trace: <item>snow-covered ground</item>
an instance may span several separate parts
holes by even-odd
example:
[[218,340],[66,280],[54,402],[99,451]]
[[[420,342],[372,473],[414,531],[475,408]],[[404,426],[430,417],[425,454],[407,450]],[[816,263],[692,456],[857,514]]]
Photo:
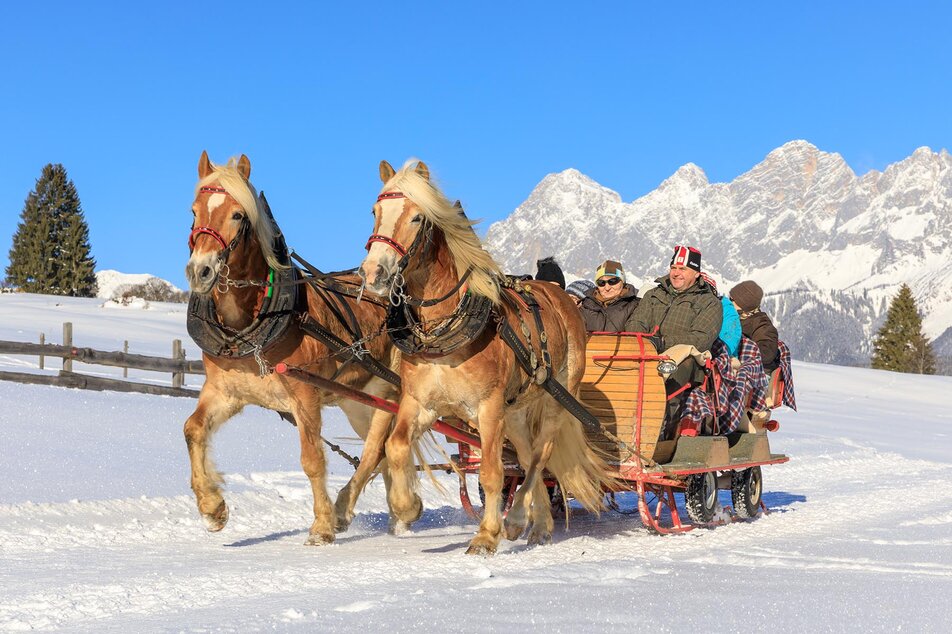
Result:
[[[666,538],[647,533],[636,517],[609,512],[597,518],[575,511],[567,530],[560,522],[553,545],[530,549],[521,542],[504,542],[493,559],[467,557],[462,553],[476,526],[460,509],[453,476],[441,475],[447,494],[426,486],[424,516],[410,535],[389,536],[382,482],[374,481],[359,502],[355,525],[331,547],[303,547],[310,520],[310,492],[297,461],[297,432],[271,412],[249,409],[226,426],[215,442],[218,464],[226,474],[231,521],[221,533],[206,534],[191,497],[182,425],[195,403],[188,399],[84,391],[0,382],[0,630],[63,629],[74,631],[509,631],[948,631],[952,613],[952,419],[946,401],[952,379],[799,363],[795,366],[800,413],[779,412],[782,429],[772,436],[772,449],[792,456],[788,464],[765,468],[765,499],[773,513],[755,520]],[[59,341],[62,321],[73,321],[76,345],[118,350],[126,338],[134,352],[168,355],[173,337],[185,340],[184,306],[153,304],[149,310],[103,308],[103,301],[0,294],[0,339]],[[354,453],[360,448],[339,410],[327,410],[325,435]],[[335,492],[349,477],[350,465],[331,454],[330,485]],[[35,359],[0,356],[0,369],[29,370]],[[623,507],[631,509],[635,500],[622,497]],[[199,356],[187,340],[188,357]],[[106,373],[107,368],[76,368]]]

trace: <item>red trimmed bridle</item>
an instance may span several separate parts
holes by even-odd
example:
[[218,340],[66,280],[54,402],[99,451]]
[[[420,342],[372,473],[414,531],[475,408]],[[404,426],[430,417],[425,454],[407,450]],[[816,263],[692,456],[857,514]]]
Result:
[[[373,243],[378,242],[382,243],[394,249],[402,258],[406,257],[408,253],[408,249],[403,246],[391,237],[380,234],[372,234],[369,238],[365,246],[365,250],[369,250]],[[377,202],[384,200],[402,198],[406,198],[405,194],[401,192],[383,192],[377,197]]]
[[[208,235],[214,239],[222,248],[221,257],[227,258],[228,253],[235,247],[244,233],[245,227],[248,221],[244,220],[240,229],[231,243],[227,243],[223,236],[219,232],[213,228],[208,226],[200,226],[193,228],[189,236],[188,243],[190,252],[194,251],[194,247],[198,238],[202,235]],[[200,187],[199,193],[219,193],[229,195],[226,189],[218,187],[206,187]]]

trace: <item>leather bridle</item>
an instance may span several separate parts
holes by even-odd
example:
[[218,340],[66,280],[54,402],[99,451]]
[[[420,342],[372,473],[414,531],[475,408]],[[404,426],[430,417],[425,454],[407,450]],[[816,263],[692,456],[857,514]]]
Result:
[[[189,236],[188,243],[190,253],[194,251],[195,244],[202,235],[207,235],[214,239],[221,247],[218,257],[222,262],[226,262],[231,252],[246,234],[249,227],[249,223],[246,216],[243,219],[238,231],[231,242],[227,242],[220,232],[209,226],[203,225],[193,228]],[[224,188],[212,187],[200,187],[200,193],[216,193],[229,194]]]

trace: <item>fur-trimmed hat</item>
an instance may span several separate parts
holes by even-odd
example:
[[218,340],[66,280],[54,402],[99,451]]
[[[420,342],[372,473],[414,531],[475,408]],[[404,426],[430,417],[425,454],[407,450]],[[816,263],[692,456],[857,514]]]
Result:
[[557,283],[564,291],[565,287],[565,280],[563,272],[553,256],[537,260],[537,272],[535,278],[537,280],[552,282]]
[[751,280],[747,280],[738,284],[731,289],[729,293],[729,297],[743,312],[748,312],[758,308],[763,298],[764,293],[762,288],[755,282]]
[[678,245],[674,247],[674,252],[669,266],[672,267],[676,265],[683,266],[694,270],[700,273],[701,269],[701,252],[694,247]]
[[596,281],[605,276],[615,276],[619,278],[624,282],[626,281],[623,267],[618,261],[606,260],[597,268],[594,280]]
[[580,299],[584,299],[587,294],[597,287],[591,280],[578,280],[568,285],[565,290],[569,294]]

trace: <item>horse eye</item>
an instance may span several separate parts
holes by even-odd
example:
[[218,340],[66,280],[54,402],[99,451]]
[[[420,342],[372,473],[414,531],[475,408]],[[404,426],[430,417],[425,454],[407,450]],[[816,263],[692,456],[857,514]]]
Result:
[[236,221],[239,221],[243,219],[243,214],[237,212],[233,214],[232,219]]
[[411,219],[411,223],[420,223],[423,219],[423,218],[422,214],[418,214]]

